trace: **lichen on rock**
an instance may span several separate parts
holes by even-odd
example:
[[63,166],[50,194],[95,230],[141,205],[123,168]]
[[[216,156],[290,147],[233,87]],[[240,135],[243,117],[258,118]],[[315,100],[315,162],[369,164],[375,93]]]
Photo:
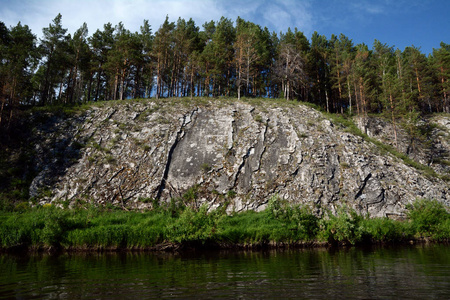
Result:
[[[39,173],[32,182],[30,191],[36,196],[41,188],[51,188],[53,196],[42,198],[43,202],[65,201],[72,203],[80,199],[104,205],[108,203],[130,209],[150,208],[153,202],[141,199],[155,199],[160,202],[168,202],[171,198],[180,197],[193,186],[198,187],[198,199],[192,205],[208,204],[211,208],[227,205],[227,211],[263,210],[272,195],[278,195],[293,204],[306,204],[320,211],[327,210],[335,212],[339,206],[346,205],[365,215],[376,216],[403,216],[406,205],[419,197],[436,199],[448,204],[450,196],[448,183],[436,177],[427,176],[391,154],[377,151],[377,146],[324,117],[320,112],[306,106],[294,104],[274,105],[269,101],[256,104],[249,102],[198,102],[182,103],[186,100],[168,100],[164,101],[142,101],[117,103],[112,106],[93,107],[78,115],[58,120],[39,128],[35,141]],[[448,141],[444,139],[438,143],[448,154]],[[379,130],[373,136],[382,136],[382,126],[378,124]],[[444,167],[435,167],[437,171],[447,172]]]

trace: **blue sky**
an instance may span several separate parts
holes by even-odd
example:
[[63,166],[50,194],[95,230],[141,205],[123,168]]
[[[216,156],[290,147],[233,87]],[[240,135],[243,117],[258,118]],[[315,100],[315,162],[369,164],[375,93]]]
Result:
[[372,47],[374,39],[403,50],[407,46],[413,45],[421,48],[422,52],[428,54],[435,48],[439,48],[440,42],[450,43],[450,0],[290,0],[250,0],[246,1],[232,0],[0,0],[0,20],[8,26],[15,26],[19,21],[29,26],[37,37],[41,36],[43,27],[47,27],[57,14],[61,12],[63,25],[71,34],[85,22],[89,25],[89,35],[109,21],[114,25],[122,21],[127,29],[138,31],[144,19],[148,19],[155,33],[168,14],[170,21],[175,21],[180,17],[187,19],[192,18],[198,26],[210,20],[218,21],[222,15],[234,21],[239,16],[276,32],[286,31],[288,27],[297,28],[310,38],[314,30],[328,38],[334,33],[338,36],[341,32],[352,39],[354,43],[365,43]]

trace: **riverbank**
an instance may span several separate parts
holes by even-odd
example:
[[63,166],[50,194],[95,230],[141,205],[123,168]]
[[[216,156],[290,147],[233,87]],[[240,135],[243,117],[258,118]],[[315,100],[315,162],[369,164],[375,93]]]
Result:
[[444,242],[450,240],[450,215],[444,206],[436,201],[418,200],[409,208],[406,220],[394,220],[386,218],[370,218],[361,216],[343,206],[337,214],[325,213],[322,218],[317,217],[309,208],[298,206],[290,206],[281,200],[275,198],[270,200],[268,208],[261,212],[247,211],[229,215],[221,210],[208,211],[205,205],[197,209],[185,207],[173,202],[169,205],[148,211],[134,211],[112,210],[92,206],[87,208],[65,209],[49,205],[33,208],[25,208],[21,211],[0,213],[0,248],[4,251],[16,251],[20,250],[35,251],[117,251],[121,250],[174,251],[185,249],[212,248],[243,248],[324,247],[342,245],[414,243],[423,242]]

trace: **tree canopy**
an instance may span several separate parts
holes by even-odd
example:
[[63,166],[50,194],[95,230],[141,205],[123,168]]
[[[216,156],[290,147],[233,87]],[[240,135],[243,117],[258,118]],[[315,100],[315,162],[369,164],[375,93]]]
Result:
[[275,33],[252,22],[237,18],[236,22],[224,17],[217,21],[206,22],[199,28],[192,19],[186,20],[180,18],[174,23],[167,18],[154,33],[148,21],[144,20],[139,32],[131,32],[121,23],[114,26],[109,22],[90,36],[86,22],[71,36],[64,27],[62,17],[59,13],[47,28],[43,28],[43,37],[38,41],[27,25],[18,24],[8,28],[0,21],[0,127],[8,127],[15,116],[14,110],[23,105],[69,105],[94,101],[139,98],[218,96],[284,98],[295,101],[307,101],[315,104],[330,112],[363,114],[372,113],[385,113],[394,119],[409,114],[440,112],[450,112],[450,45],[443,42],[427,56],[414,46],[400,50],[376,40],[371,48],[364,44],[354,44],[351,39],[343,34],[326,37],[315,31],[309,40],[299,29],[286,28],[286,32]]

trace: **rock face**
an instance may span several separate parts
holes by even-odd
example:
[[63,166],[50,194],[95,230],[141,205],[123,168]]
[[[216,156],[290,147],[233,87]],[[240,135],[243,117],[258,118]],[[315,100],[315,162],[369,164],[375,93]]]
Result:
[[450,163],[442,163],[443,161],[450,162],[450,118],[438,115],[427,121],[423,120],[419,125],[419,129],[428,133],[420,138],[416,137],[412,138],[401,126],[397,125],[395,130],[397,134],[397,146],[395,142],[395,137],[394,128],[391,123],[379,118],[371,117],[355,117],[355,122],[362,132],[366,133],[369,137],[374,138],[383,143],[390,145],[419,163],[430,166],[437,172],[441,174],[450,174]]
[[[53,192],[51,196],[43,197],[41,201],[66,201],[71,204],[82,200],[134,208],[151,207],[156,201],[166,202],[173,198],[180,197],[192,205],[206,204],[212,208],[227,205],[227,211],[260,210],[265,208],[270,197],[276,195],[292,203],[310,205],[319,213],[326,209],[333,211],[344,204],[371,216],[402,216],[406,206],[418,197],[433,198],[449,204],[450,195],[448,183],[438,178],[425,176],[399,159],[380,151],[377,146],[345,131],[342,127],[325,118],[321,113],[305,106],[284,103],[276,105],[266,100],[263,104],[219,101],[206,103],[185,103],[166,100],[165,102],[137,101],[91,108],[79,116],[57,121],[38,128],[35,150],[42,158],[38,160],[38,174],[29,189],[34,197],[47,188]],[[197,200],[181,196],[194,189],[198,193]]]

